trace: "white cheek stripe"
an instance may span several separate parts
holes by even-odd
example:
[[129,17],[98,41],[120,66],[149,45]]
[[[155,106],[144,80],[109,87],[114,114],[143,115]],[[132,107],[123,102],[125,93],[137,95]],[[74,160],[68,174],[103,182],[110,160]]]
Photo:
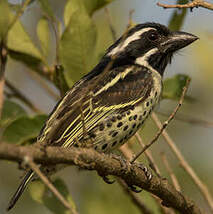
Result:
[[152,55],[158,52],[158,48],[154,48],[149,51],[144,55],[140,57],[136,58],[135,63],[142,66],[149,67],[150,65],[148,63],[148,58]]
[[[130,43],[133,41],[138,40],[140,39],[142,34],[148,31],[153,30],[157,30],[154,28],[150,28],[150,27],[148,28],[144,28],[136,32],[132,35],[128,37],[127,37],[123,42],[121,38],[121,43],[116,47],[110,51],[110,52],[106,55],[111,56],[118,53],[123,51],[129,44]],[[125,39],[125,34],[124,37]]]
[[135,61],[136,64],[143,66],[147,68],[154,73],[161,79],[161,75],[153,68],[152,69],[152,65],[151,67],[148,62],[148,58],[152,55],[158,52],[159,51],[158,48],[153,48],[155,49],[152,49],[146,53],[146,54],[141,57],[138,57]]

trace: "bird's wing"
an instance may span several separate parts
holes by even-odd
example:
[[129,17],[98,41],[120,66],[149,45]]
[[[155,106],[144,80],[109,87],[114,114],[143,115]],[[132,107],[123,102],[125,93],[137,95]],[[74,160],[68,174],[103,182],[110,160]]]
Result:
[[[38,138],[39,140],[51,145],[68,147],[83,137],[84,133],[88,133],[91,129],[95,127],[101,119],[113,114],[113,112],[128,108],[144,100],[149,95],[153,81],[151,73],[147,68],[141,66],[134,65],[130,66],[124,66],[115,68],[109,71],[103,79],[98,76],[89,80],[83,79],[73,86],[73,87],[57,105],[49,117]],[[86,88],[91,87],[89,91]]]

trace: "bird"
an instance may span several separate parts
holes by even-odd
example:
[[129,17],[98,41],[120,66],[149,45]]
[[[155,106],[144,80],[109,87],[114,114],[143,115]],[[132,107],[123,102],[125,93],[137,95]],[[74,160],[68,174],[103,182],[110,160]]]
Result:
[[[124,34],[108,48],[98,64],[87,74],[78,81],[74,85],[57,104],[50,114],[39,135],[36,143],[46,146],[57,146],[66,148],[75,147],[91,147],[101,153],[109,153],[122,145],[128,141],[144,123],[154,108],[160,100],[163,86],[162,81],[163,76],[166,66],[171,63],[174,53],[192,43],[198,39],[198,37],[190,33],[178,31],[172,31],[164,25],[158,23],[148,22],[142,24],[138,24],[124,32]],[[35,178],[34,170],[29,170],[26,174],[17,190],[10,201],[7,210],[10,210],[14,206],[29,182]],[[40,166],[41,170],[47,175],[52,174],[57,170],[57,166],[47,167]]]

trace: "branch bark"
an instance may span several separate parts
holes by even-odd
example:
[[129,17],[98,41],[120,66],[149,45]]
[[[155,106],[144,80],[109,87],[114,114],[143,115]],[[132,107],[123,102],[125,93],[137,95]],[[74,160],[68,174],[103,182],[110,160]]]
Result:
[[171,8],[190,8],[191,10],[196,7],[196,8],[201,7],[211,10],[213,10],[213,4],[205,1],[203,0],[193,0],[193,1],[186,4],[174,4],[176,5],[163,4],[158,2],[157,5],[164,8],[164,9]]
[[144,173],[140,168],[139,164],[131,164],[127,162],[128,167],[124,168],[122,161],[116,158],[112,158],[105,154],[99,153],[92,149],[78,148],[72,148],[72,149],[56,147],[50,147],[42,148],[38,146],[26,146],[12,145],[1,142],[0,147],[0,159],[13,161],[18,162],[22,162],[25,156],[32,158],[35,163],[46,164],[58,164],[60,163],[72,165],[76,165],[83,169],[92,170],[96,170],[98,174],[105,175],[113,175],[118,177],[122,179],[129,185],[134,185],[140,187],[145,190],[152,193],[160,198],[161,198],[163,206],[172,207],[179,211],[183,214],[200,214],[201,212],[194,202],[189,199],[179,192],[171,185],[170,185],[166,179],[158,178],[157,176],[153,176],[151,181],[148,181]]

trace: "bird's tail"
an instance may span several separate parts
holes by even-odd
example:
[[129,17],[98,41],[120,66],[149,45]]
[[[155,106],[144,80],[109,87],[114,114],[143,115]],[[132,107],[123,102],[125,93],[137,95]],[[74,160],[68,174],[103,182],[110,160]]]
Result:
[[25,176],[24,177],[18,188],[15,193],[11,199],[7,208],[7,212],[8,211],[13,208],[20,196],[21,196],[27,185],[31,180],[34,174],[33,170],[29,170]]

